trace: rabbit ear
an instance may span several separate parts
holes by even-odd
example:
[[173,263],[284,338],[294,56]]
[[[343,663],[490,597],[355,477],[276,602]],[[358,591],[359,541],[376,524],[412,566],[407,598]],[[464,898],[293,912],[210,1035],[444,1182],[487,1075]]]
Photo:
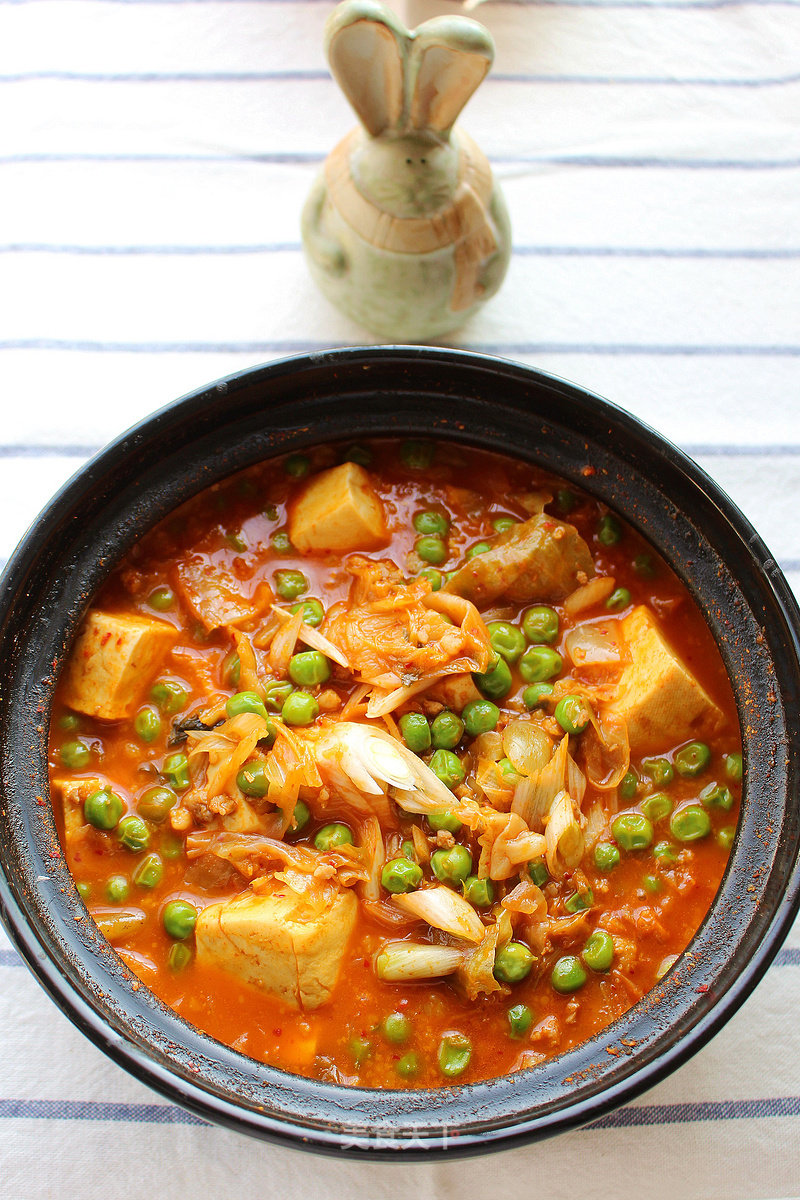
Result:
[[328,18],[325,31],[325,47],[332,73],[367,131],[374,136],[400,124],[404,113],[404,72],[409,40],[408,31],[388,9],[372,0],[344,0]]
[[410,126],[415,129],[426,129],[447,134],[463,108],[490,69],[494,56],[494,43],[488,31],[477,22],[461,17],[438,17],[425,22],[417,28],[413,36],[410,70],[413,87],[410,106]]

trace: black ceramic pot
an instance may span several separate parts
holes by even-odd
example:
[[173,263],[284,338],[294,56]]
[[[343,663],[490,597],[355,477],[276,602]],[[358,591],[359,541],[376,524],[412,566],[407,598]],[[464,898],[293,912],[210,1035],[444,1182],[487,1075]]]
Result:
[[[575,386],[520,365],[451,350],[372,347],[296,357],[242,373],[186,397],[144,421],[100,453],[55,497],[16,551],[3,577],[0,601],[0,766],[2,777],[0,906],[10,935],[45,989],[77,1026],[112,1058],[175,1102],[215,1122],[290,1145],[382,1158],[483,1152],[581,1125],[649,1088],[703,1045],[743,1002],[768,967],[800,905],[800,814],[796,725],[800,696],[798,608],[775,562],[741,513],[690,460],[632,417]],[[293,1076],[246,1059],[184,1023],[138,983],[88,918],[61,856],[51,809],[36,800],[48,796],[47,732],[53,689],[82,615],[98,585],[141,533],[198,490],[261,459],[322,441],[385,434],[432,435],[520,456],[575,482],[624,514],[681,576],[708,618],[733,682],[747,752],[742,822],[719,894],[688,951],[659,985],[605,1032],[564,1056],[516,1075],[470,1086],[403,1092],[348,1089]]]

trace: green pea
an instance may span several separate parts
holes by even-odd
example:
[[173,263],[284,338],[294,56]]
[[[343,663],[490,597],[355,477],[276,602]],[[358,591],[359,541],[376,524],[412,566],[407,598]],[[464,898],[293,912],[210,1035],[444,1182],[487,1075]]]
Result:
[[289,827],[289,832],[299,832],[306,827],[311,818],[310,810],[304,801],[298,800],[295,805],[292,818]]
[[80,724],[80,719],[76,713],[66,712],[58,719],[58,726],[62,729],[69,732],[76,732]]
[[283,721],[288,725],[300,727],[310,725],[315,720],[319,713],[319,706],[316,700],[310,693],[298,690],[291,693],[284,702],[281,712]]
[[342,453],[341,462],[352,462],[364,467],[368,467],[373,462],[373,455],[370,449],[362,444],[354,443],[346,448]]
[[333,850],[340,845],[353,845],[353,835],[348,826],[342,823],[331,823],[320,829],[315,836],[314,843],[317,849],[323,851]]
[[254,713],[267,719],[267,711],[264,703],[259,695],[254,692],[237,692],[226,701],[226,715],[231,718],[247,713]]
[[150,692],[150,696],[163,715],[173,715],[181,710],[188,701],[188,693],[181,683],[170,680],[163,680],[153,685]]
[[123,800],[107,787],[93,792],[87,797],[84,803],[84,815],[87,822],[95,828],[103,830],[110,830],[116,827],[122,816],[124,809]]
[[531,970],[534,962],[534,956],[531,950],[524,943],[511,941],[498,951],[496,955],[493,973],[496,979],[505,983],[516,983],[527,977]]
[[604,872],[610,872],[619,864],[621,856],[618,848],[610,842],[601,842],[596,845],[594,849],[594,862],[597,869]]
[[411,861],[416,861],[416,853],[414,844],[412,840],[407,840],[402,843],[401,849],[403,856]]
[[467,734],[472,737],[476,737],[484,733],[493,731],[497,726],[500,715],[499,709],[492,701],[484,699],[469,702],[462,711],[462,718]]
[[641,765],[643,772],[649,777],[657,788],[668,786],[674,778],[674,772],[672,764],[664,757],[643,758]]
[[555,719],[564,731],[569,734],[580,734],[588,727],[591,717],[591,710],[588,704],[582,697],[574,695],[567,695],[562,698],[556,706],[554,713]]
[[617,518],[610,514],[606,514],[601,519],[598,525],[598,529],[597,536],[602,545],[609,547],[618,544],[622,537],[622,528]]
[[459,743],[463,737],[465,725],[463,721],[454,713],[445,710],[436,715],[431,724],[431,739],[434,749],[451,749]]
[[259,798],[266,796],[269,790],[269,782],[265,772],[265,767],[263,761],[253,758],[243,764],[236,776],[236,783],[245,796]]
[[165,831],[161,836],[159,849],[163,857],[171,861],[177,860],[183,856],[184,852],[184,845],[181,839],[176,835]]
[[264,515],[266,516],[268,520],[274,521],[278,519],[278,511],[276,505],[272,503],[267,503],[262,510]]
[[426,814],[426,818],[431,828],[437,832],[442,830],[454,833],[459,832],[462,827],[462,823],[455,814],[448,810],[436,810]]
[[528,865],[528,874],[533,883],[538,887],[543,887],[547,882],[550,876],[543,859],[531,861]]
[[444,563],[448,556],[448,550],[442,538],[436,535],[430,535],[417,538],[414,548],[420,559],[435,566]]
[[305,686],[313,686],[323,684],[330,678],[331,672],[330,661],[318,650],[309,650],[292,655],[289,664],[289,674],[294,683]]
[[646,552],[635,557],[633,561],[633,567],[636,573],[642,578],[651,579],[655,577],[656,573],[656,568],[652,556]]
[[467,550],[465,556],[467,560],[470,560],[476,556],[489,552],[491,548],[487,542],[480,542],[475,544]]
[[422,881],[423,872],[419,865],[405,857],[391,860],[384,865],[381,875],[381,885],[392,894],[401,894],[415,890]]
[[619,787],[619,793],[622,798],[627,799],[631,799],[636,796],[639,786],[639,779],[636,773],[632,770],[628,770],[621,780]]
[[161,721],[159,715],[154,709],[148,707],[140,710],[134,720],[134,728],[138,737],[147,744],[152,743],[159,735],[161,731]]
[[434,874],[440,882],[460,884],[465,882],[468,877],[472,872],[472,856],[466,848],[458,844],[447,850],[442,849],[435,851],[431,857],[431,866]]
[[450,527],[450,520],[440,512],[430,510],[416,513],[413,518],[413,525],[416,532],[423,535],[437,535],[441,537],[446,537]]
[[484,673],[473,673],[473,679],[479,691],[486,697],[493,700],[503,699],[512,689],[512,678],[510,668],[504,659],[500,657],[494,666]]
[[727,812],[732,808],[734,801],[731,791],[725,786],[714,782],[704,787],[698,796],[704,807],[717,807],[722,809]]
[[143,858],[133,873],[133,882],[138,886],[150,890],[158,886],[163,877],[163,861],[157,853],[150,853]]
[[494,889],[490,879],[481,879],[474,875],[469,875],[463,885],[464,898],[476,908],[487,908],[491,906],[494,900]]
[[567,912],[574,914],[586,910],[592,906],[593,902],[593,893],[591,889],[587,887],[582,891],[577,891],[568,897],[565,903],[565,908]]
[[274,531],[271,537],[271,544],[275,552],[283,555],[287,555],[293,552],[294,548],[290,540],[288,532],[284,529],[279,529]]
[[194,930],[198,917],[198,911],[194,905],[184,899],[177,899],[167,902],[162,911],[162,923],[167,934],[177,941],[182,941],[189,937]]
[[451,1032],[444,1035],[440,1043],[438,1053],[438,1062],[441,1073],[449,1078],[455,1077],[463,1073],[468,1066],[471,1059],[472,1049],[470,1040],[463,1034],[459,1032]]
[[274,711],[280,711],[287,698],[291,695],[294,690],[292,684],[287,681],[281,681],[273,680],[266,685],[264,689],[264,702],[265,706]]
[[505,757],[498,761],[497,765],[501,771],[504,781],[514,787],[521,777],[514,767],[510,759]]
[[550,680],[561,672],[563,666],[563,662],[560,655],[549,647],[544,645],[533,645],[528,648],[519,660],[518,669],[523,680],[527,683],[536,683]]
[[278,595],[285,600],[295,600],[309,589],[309,581],[301,571],[285,569],[274,572],[275,589]]
[[556,501],[559,511],[564,514],[571,512],[578,505],[578,497],[575,492],[568,488],[560,488],[556,494]]
[[410,1020],[405,1014],[396,1011],[387,1015],[382,1023],[381,1029],[387,1040],[394,1044],[403,1044],[411,1035],[412,1029]]
[[651,894],[657,894],[661,889],[662,885],[660,880],[657,876],[647,873],[642,878],[642,885],[645,891]]
[[674,757],[674,767],[682,777],[693,777],[701,773],[709,765],[711,758],[710,748],[703,742],[692,742],[678,750]]
[[163,786],[157,785],[147,789],[139,799],[136,806],[139,815],[148,820],[158,823],[163,821],[177,802],[177,796],[173,790]]
[[503,533],[511,529],[517,524],[519,523],[518,519],[510,516],[501,516],[492,520],[492,525],[496,532]]
[[407,747],[416,753],[420,753],[428,749],[431,745],[431,730],[427,719],[422,713],[406,713],[400,718],[399,725],[400,731]]
[[304,624],[314,628],[318,627],[324,619],[325,611],[321,602],[316,597],[300,602],[291,606],[290,610],[293,615],[302,609]]
[[185,755],[180,752],[166,757],[163,764],[162,773],[167,779],[174,790],[179,792],[188,789],[190,784],[188,761]]
[[654,792],[643,800],[641,804],[642,813],[653,823],[658,821],[669,815],[672,810],[673,805],[668,796],[663,792]]
[[230,531],[225,534],[225,539],[231,547],[243,554],[247,550],[248,546],[247,542],[241,532],[234,531]]
[[527,609],[523,614],[522,621],[523,632],[529,641],[536,644],[552,644],[557,638],[559,631],[559,617],[555,610],[548,606],[538,605]]
[[395,1069],[397,1073],[401,1078],[408,1079],[416,1077],[419,1073],[421,1069],[421,1061],[418,1054],[413,1050],[408,1052],[399,1059],[395,1065]]
[[173,607],[175,600],[175,595],[171,588],[165,585],[155,587],[148,597],[148,602],[150,606],[158,611],[167,611]]
[[121,843],[128,849],[134,852],[140,852],[148,846],[150,838],[150,831],[144,821],[136,815],[130,814],[121,819],[117,826],[117,835]]
[[702,806],[695,804],[691,804],[678,809],[672,816],[670,822],[670,829],[674,837],[681,842],[693,842],[707,836],[711,829],[711,822],[708,814]]
[[403,463],[412,470],[423,470],[429,467],[433,462],[435,450],[433,444],[414,440],[410,440],[403,443],[400,448],[400,456]]
[[531,1026],[533,1018],[533,1014],[530,1008],[524,1004],[516,1004],[507,1011],[507,1018],[509,1026],[509,1036],[515,1039],[521,1039]]
[[85,768],[89,763],[91,756],[90,748],[82,741],[78,739],[63,743],[60,749],[60,758],[65,767],[78,770]]
[[177,972],[186,968],[192,959],[192,953],[189,947],[184,944],[179,942],[172,946],[168,954],[168,964],[171,970]]
[[444,784],[452,790],[464,782],[466,771],[458,758],[452,751],[445,749],[436,749],[431,759],[429,765],[431,769]]
[[732,825],[728,825],[719,829],[716,835],[716,841],[725,851],[729,851],[733,843],[736,832],[736,827]]
[[292,478],[303,478],[309,474],[311,464],[309,458],[303,454],[298,453],[289,456],[285,462],[284,467],[285,473]]
[[496,653],[500,654],[506,661],[512,664],[518,659],[525,649],[526,643],[525,637],[521,630],[509,622],[503,621],[493,621],[486,626],[490,636],[490,644]]
[[442,573],[433,567],[428,567],[423,569],[419,573],[419,577],[426,578],[430,584],[432,592],[436,592],[441,589],[444,579]]
[[662,840],[655,845],[653,849],[653,857],[658,860],[668,864],[676,863],[678,856],[678,850],[672,843],[666,840]]
[[241,662],[238,653],[234,652],[225,662],[223,666],[223,676],[230,686],[238,689],[241,673]]
[[90,898],[92,890],[91,883],[84,881],[76,882],[76,890],[83,900],[86,901]]
[[619,611],[623,610],[629,606],[631,602],[631,593],[626,587],[620,587],[613,591],[606,601],[605,607],[611,611]]
[[348,1046],[350,1054],[356,1067],[362,1066],[372,1055],[372,1046],[368,1039],[358,1036],[354,1036],[350,1038]]
[[538,682],[530,685],[523,690],[522,695],[523,702],[529,710],[533,710],[539,707],[543,707],[542,701],[551,696],[554,690],[553,685],[545,682]]
[[618,815],[611,823],[611,832],[617,843],[624,849],[628,851],[634,851],[647,848],[653,841],[653,828],[650,821],[644,814],[627,812]]
[[742,779],[743,769],[743,759],[741,753],[735,752],[724,756],[724,764],[727,777],[736,783]]
[[604,930],[597,929],[589,937],[582,952],[581,957],[586,966],[597,972],[605,972],[611,967],[614,956],[614,944],[611,935]]
[[554,989],[563,994],[567,994],[577,991],[585,984],[587,977],[586,973],[579,959],[571,954],[558,959],[551,972],[551,983]]
[[125,902],[129,895],[130,888],[128,879],[125,875],[119,874],[115,874],[108,879],[105,890],[108,901],[114,904],[120,904]]

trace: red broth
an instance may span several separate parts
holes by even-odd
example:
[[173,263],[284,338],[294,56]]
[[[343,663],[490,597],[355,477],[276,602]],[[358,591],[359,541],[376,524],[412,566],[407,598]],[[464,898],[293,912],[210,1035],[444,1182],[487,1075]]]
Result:
[[[62,678],[53,711],[50,758],[54,803],[71,872],[93,916],[142,983],[185,1019],[245,1055],[302,1075],[371,1087],[433,1086],[496,1077],[564,1052],[607,1026],[647,992],[688,945],[718,889],[739,815],[742,746],[732,692],[718,651],[701,613],[668,566],[624,521],[578,490],[520,462],[468,448],[381,440],[351,448],[325,447],[260,465],[200,494],[142,539],[95,597],[91,612],[166,623],[171,647],[139,672],[125,716],[90,716],[91,701],[75,706],[75,687]],[[558,614],[558,632],[550,642],[522,637],[524,655],[509,664],[510,687],[493,701],[499,711],[489,756],[473,750],[477,737],[464,730],[445,752],[460,762],[464,782],[453,781],[453,808],[480,815],[445,831],[390,801],[381,862],[371,859],[373,903],[368,905],[369,882],[333,874],[333,885],[358,897],[354,927],[341,948],[335,982],[325,1001],[313,1008],[273,995],[269,968],[248,982],[224,960],[196,953],[205,911],[280,875],[286,863],[249,857],[246,874],[208,852],[209,841],[247,798],[230,779],[215,810],[208,802],[208,754],[191,756],[180,788],[167,761],[214,735],[201,729],[170,746],[187,717],[227,731],[226,701],[237,692],[235,632],[253,652],[255,676],[238,660],[266,707],[271,728],[282,723],[274,685],[292,682],[271,660],[270,615],[274,600],[286,610],[315,597],[326,613],[318,632],[337,630],[330,608],[353,603],[352,555],[396,568],[388,604],[430,564],[419,558],[421,513],[438,513],[444,555],[415,595],[459,573],[475,544],[492,548],[526,523],[544,491],[555,529],[570,525],[585,542],[596,574],[614,581],[587,609],[570,613],[573,598],[510,600],[504,592],[482,605],[483,616],[521,629],[526,612],[541,602]],[[569,734],[568,753],[587,782],[580,803],[568,795],[581,842],[565,861],[543,855],[496,869],[492,903],[472,908],[484,930],[503,928],[477,994],[462,971],[404,982],[379,977],[376,965],[385,944],[399,941],[457,949],[466,959],[476,944],[418,919],[390,924],[401,905],[383,884],[384,860],[406,859],[419,891],[443,887],[462,897],[465,881],[436,875],[426,857],[461,846],[471,857],[470,877],[490,873],[485,821],[510,818],[521,775],[497,748],[510,721],[534,723],[556,749],[567,735],[555,716],[558,697],[580,694],[594,713],[609,709],[637,650],[618,638],[618,660],[597,668],[570,659],[569,631],[591,624],[615,630],[642,605],[657,624],[673,657],[704,692],[715,716],[625,755],[617,720],[603,766],[620,775],[616,787],[598,787],[587,759],[591,730]],[[388,537],[378,548],[299,553],[288,539],[294,511],[313,480],[349,457],[367,465],[368,483],[381,505]],[[305,746],[344,719],[381,728],[403,745],[401,718],[411,712],[429,722],[460,707],[425,687],[379,720],[366,719],[363,675],[334,664],[329,680],[293,686],[323,705],[312,723],[288,728]],[[314,843],[320,829],[339,821],[351,831],[350,866],[366,875],[363,815],[338,802],[334,787],[305,782],[298,794],[310,814],[305,828],[287,829],[274,789],[246,800],[255,826],[314,863],[327,861]],[[530,645],[545,645],[560,656],[560,669],[544,681],[555,689],[534,704],[521,665]],[[276,594],[276,572],[303,572],[306,589],[288,598]],[[142,797],[168,784],[174,793],[169,811],[154,814]],[[547,814],[524,825],[522,847],[546,841]],[[233,619],[216,627],[196,598],[214,587],[217,609]],[[145,845],[120,838],[126,820],[142,810]],[[248,759],[262,769],[276,751],[261,739]],[[633,814],[634,843],[611,829],[620,814]],[[98,825],[95,791],[120,798]],[[185,900],[184,924],[165,925],[165,907]],[[513,891],[526,911],[501,905]],[[419,762],[432,763],[434,745],[418,752]],[[578,567],[575,592],[592,577]],[[477,780],[492,777],[492,802]],[[472,671],[455,672],[474,691]],[[303,582],[283,575],[284,592]],[[688,826],[675,816],[693,808]],[[502,952],[509,938],[521,951]]]

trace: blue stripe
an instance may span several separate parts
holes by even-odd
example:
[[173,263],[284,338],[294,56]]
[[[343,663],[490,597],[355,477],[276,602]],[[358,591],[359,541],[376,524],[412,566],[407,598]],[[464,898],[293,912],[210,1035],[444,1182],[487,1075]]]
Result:
[[[722,357],[800,357],[800,345],[722,345],[605,343],[591,344],[552,342],[523,342],[519,343],[471,343],[464,348],[475,352],[503,356],[546,354],[616,356]],[[150,354],[154,353],[187,354],[273,354],[311,353],[332,348],[328,343],[296,341],[188,342],[128,342],[56,339],[52,338],[0,339],[0,350],[48,350],[73,352]]]
[[[792,261],[800,258],[800,248],[760,248],[646,247],[517,245],[512,248],[515,255],[523,257],[632,258],[680,260],[713,260]],[[218,245],[141,244],[121,245],[87,245],[31,242],[0,244],[0,254],[42,254],[86,256],[228,256],[302,252],[301,242],[288,242]]]
[[[770,1119],[800,1116],[800,1095],[757,1099],[705,1101],[621,1108],[594,1121],[584,1128],[591,1130],[752,1119]],[[0,1099],[0,1119],[91,1122],[104,1121],[142,1124],[207,1126],[208,1122],[193,1114],[172,1105],[90,1101],[22,1099]]]
[[[44,81],[110,84],[191,83],[218,84],[285,82],[313,82],[334,83],[330,72],[323,69],[292,69],[265,71],[145,72],[77,72],[51,69],[0,75],[0,84],[14,84]],[[756,89],[792,85],[800,83],[800,74],[758,77],[725,77],[657,75],[629,76],[579,74],[498,73],[488,75],[486,82],[493,83],[530,85],[625,86],[664,86]]]
[[[777,159],[684,158],[650,156],[542,155],[490,155],[494,165],[558,165],[567,167],[742,171],[792,170],[800,167],[800,157]],[[46,152],[22,153],[0,156],[0,165],[49,164],[55,163],[118,164],[162,163],[166,164],[189,163],[247,163],[281,165],[301,165],[322,163],[326,156],[324,152],[287,152],[236,154],[105,153],[99,154],[72,152],[64,153]]]

